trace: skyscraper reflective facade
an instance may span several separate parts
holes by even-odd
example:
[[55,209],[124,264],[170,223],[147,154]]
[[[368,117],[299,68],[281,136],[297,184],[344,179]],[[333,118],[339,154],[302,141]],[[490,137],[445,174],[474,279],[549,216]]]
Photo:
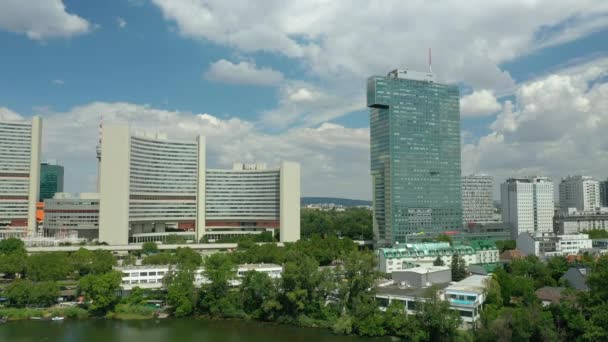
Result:
[[39,201],[41,202],[47,199],[52,199],[55,193],[63,192],[64,188],[64,167],[53,163],[42,163],[40,167],[40,180]]
[[423,73],[406,70],[393,70],[386,77],[372,76],[367,81],[367,105],[370,109],[371,159],[371,169],[373,189],[374,221],[374,243],[379,246],[406,241],[407,236],[420,232],[435,233],[462,228],[460,142],[459,90],[457,86],[436,83],[433,73]]

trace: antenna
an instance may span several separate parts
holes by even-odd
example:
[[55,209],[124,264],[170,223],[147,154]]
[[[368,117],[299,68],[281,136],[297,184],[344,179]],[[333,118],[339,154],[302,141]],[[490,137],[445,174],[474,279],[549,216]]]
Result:
[[429,48],[428,53],[428,58],[429,70],[431,74],[432,72],[432,53],[431,48]]

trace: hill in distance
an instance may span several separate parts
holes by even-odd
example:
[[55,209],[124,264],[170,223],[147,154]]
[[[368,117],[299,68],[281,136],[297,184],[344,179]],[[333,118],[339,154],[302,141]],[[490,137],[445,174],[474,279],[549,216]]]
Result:
[[372,202],[371,201],[351,199],[340,198],[326,197],[301,197],[301,205],[304,206],[312,204],[327,204],[332,203],[339,206],[349,207],[360,206],[371,206]]

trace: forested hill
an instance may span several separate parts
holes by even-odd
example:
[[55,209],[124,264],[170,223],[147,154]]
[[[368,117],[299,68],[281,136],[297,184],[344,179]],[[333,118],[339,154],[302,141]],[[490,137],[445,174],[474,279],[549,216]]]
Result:
[[367,206],[371,205],[371,201],[351,199],[340,198],[326,197],[301,197],[301,205],[303,206],[311,204],[327,204],[332,203],[339,206],[349,207],[358,206]]

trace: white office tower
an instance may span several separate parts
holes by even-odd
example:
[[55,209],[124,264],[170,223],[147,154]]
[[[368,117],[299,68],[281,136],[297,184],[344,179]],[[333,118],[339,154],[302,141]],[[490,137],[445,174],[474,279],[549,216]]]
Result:
[[493,192],[492,188],[493,184],[493,180],[492,176],[484,175],[470,175],[466,176],[462,176],[461,183],[462,191],[463,222],[465,226],[472,224],[492,222],[494,210],[493,201]]
[[11,236],[33,235],[36,231],[36,204],[39,194],[41,137],[42,119],[38,116],[34,116],[31,121],[0,121],[0,229],[3,233],[0,237]]
[[520,233],[527,232],[533,234],[545,232],[553,232],[554,200],[554,193],[552,181],[546,177],[531,177],[527,178],[511,178],[501,185],[501,193],[502,215],[504,223],[510,225],[512,239],[517,239]]
[[284,162],[279,169],[266,170],[263,164],[248,165],[238,164],[231,170],[206,170],[205,139],[201,136],[189,141],[168,140],[164,135],[143,136],[133,135],[127,125],[107,124],[103,128],[103,138],[101,144],[99,240],[113,245],[151,241],[163,241],[168,235],[181,235],[187,240],[200,241],[204,236],[209,240],[245,234],[259,234],[266,231],[280,230],[280,241],[285,242],[297,241],[300,236],[300,181],[299,164]]
[[235,163],[232,170],[216,169],[208,169],[206,179],[206,236],[211,240],[220,239],[224,236],[231,236],[247,234],[259,234],[266,231],[273,232],[278,229],[280,233],[280,241],[285,242],[293,242],[299,240],[300,234],[300,169],[298,163],[288,162],[283,162],[278,169],[267,169],[265,164],[249,164]]
[[204,210],[205,172],[205,141],[202,135],[191,141],[173,141],[160,134],[144,136],[132,135],[127,124],[108,124],[103,126],[103,138],[101,144],[99,240],[112,245],[126,244],[130,241],[141,241],[146,238],[154,241],[156,237],[163,236],[169,230],[178,235],[188,235],[189,239],[200,239],[204,231],[205,214]]
[[600,198],[600,183],[591,177],[578,175],[576,176],[569,176],[561,180],[559,187],[559,203],[561,211],[565,213],[569,212],[569,208],[575,208],[576,211],[589,212],[594,211],[601,207]]

